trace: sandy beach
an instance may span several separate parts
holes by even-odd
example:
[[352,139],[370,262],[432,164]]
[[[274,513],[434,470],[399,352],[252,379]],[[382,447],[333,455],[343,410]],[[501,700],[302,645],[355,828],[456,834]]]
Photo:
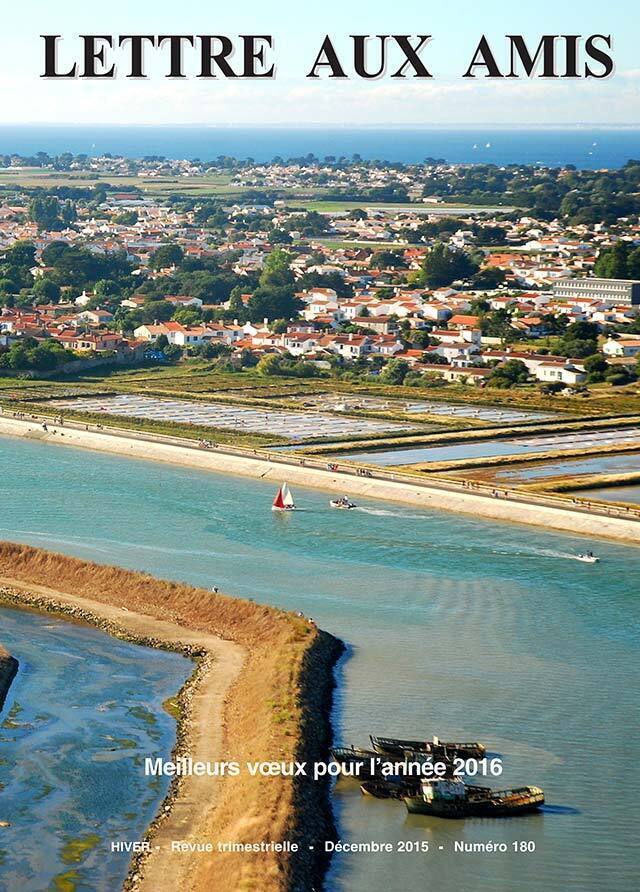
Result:
[[[84,562],[24,546],[1,543],[0,548],[0,603],[55,613],[74,621],[90,622],[105,631],[141,644],[177,649],[197,659],[195,671],[181,692],[176,756],[191,756],[194,761],[215,762],[226,758],[241,759],[297,758],[310,746],[316,756],[328,745],[330,734],[328,715],[332,685],[332,666],[340,650],[339,643],[304,620],[265,607],[127,571]],[[142,892],[171,892],[179,890],[234,892],[245,885],[270,892],[293,888],[300,873],[321,876],[322,860],[296,863],[292,855],[180,854],[171,851],[172,840],[194,845],[218,839],[252,842],[331,832],[332,824],[324,785],[315,785],[312,817],[301,814],[301,794],[291,779],[222,778],[206,776],[188,776],[173,783],[150,832],[151,854],[134,860],[125,888]],[[325,694],[310,716],[305,696],[311,664],[316,688]],[[282,702],[290,704],[291,722],[278,722],[271,704]],[[318,743],[309,742],[309,729],[314,728]],[[55,578],[56,588],[45,583]]]
[[39,422],[2,416],[0,420],[0,434],[31,438],[57,445],[72,446],[141,459],[168,463],[221,473],[272,480],[276,486],[283,480],[333,493],[367,497],[468,514],[489,519],[529,524],[563,531],[640,544],[640,521],[637,514],[621,508],[575,503],[569,498],[479,486],[468,488],[458,482],[424,478],[418,479],[409,474],[391,473],[376,469],[374,477],[357,475],[354,467],[341,462],[336,470],[331,470],[321,461],[309,459],[301,461],[282,453],[269,457],[266,453],[247,449],[228,448],[202,449],[177,440],[90,427],[70,422],[61,427],[50,424],[45,432]]

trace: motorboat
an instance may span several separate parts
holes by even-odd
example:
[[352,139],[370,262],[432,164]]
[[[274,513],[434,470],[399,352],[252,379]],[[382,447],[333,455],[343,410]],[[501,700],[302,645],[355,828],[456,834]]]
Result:
[[600,559],[591,552],[581,553],[576,556],[576,560],[587,563],[593,564],[598,563]]
[[272,511],[284,512],[294,510],[296,508],[293,497],[286,482],[280,487],[274,499],[272,506]]
[[335,509],[344,510],[350,510],[356,508],[356,504],[351,501],[347,496],[344,496],[330,501],[330,507]]

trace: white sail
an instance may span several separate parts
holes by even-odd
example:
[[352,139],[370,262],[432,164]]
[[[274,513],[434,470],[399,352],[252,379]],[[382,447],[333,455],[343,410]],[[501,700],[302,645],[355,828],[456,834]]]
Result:
[[294,499],[288,486],[285,482],[281,489],[283,502],[286,507],[295,507]]

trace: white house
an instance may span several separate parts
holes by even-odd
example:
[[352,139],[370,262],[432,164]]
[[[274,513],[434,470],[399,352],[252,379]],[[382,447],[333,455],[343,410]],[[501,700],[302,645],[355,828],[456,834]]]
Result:
[[586,373],[581,369],[569,363],[548,361],[539,363],[534,372],[536,378],[541,381],[546,382],[560,382],[567,385],[583,384],[586,380]]
[[634,357],[640,354],[640,338],[635,339],[627,338],[622,338],[618,339],[610,339],[606,341],[602,348],[602,352],[607,356],[616,357]]

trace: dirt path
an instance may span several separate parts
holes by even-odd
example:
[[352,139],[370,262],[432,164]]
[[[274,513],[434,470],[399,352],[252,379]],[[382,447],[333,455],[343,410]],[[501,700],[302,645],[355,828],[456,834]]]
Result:
[[[236,643],[147,615],[134,612],[87,598],[72,595],[39,585],[23,583],[19,580],[0,576],[0,586],[22,592],[26,606],[34,596],[47,599],[54,603],[84,610],[140,638],[155,638],[171,644],[196,646],[207,651],[210,658],[193,693],[187,745],[188,754],[196,761],[216,761],[222,758],[224,743],[224,706],[231,687],[240,674],[246,658],[245,649]],[[218,778],[189,776],[184,779],[168,816],[157,828],[152,840],[152,853],[146,861],[138,888],[147,892],[187,892],[194,887],[192,877],[196,859],[188,855],[171,853],[171,841],[200,842],[208,838],[207,831],[223,782]]]

